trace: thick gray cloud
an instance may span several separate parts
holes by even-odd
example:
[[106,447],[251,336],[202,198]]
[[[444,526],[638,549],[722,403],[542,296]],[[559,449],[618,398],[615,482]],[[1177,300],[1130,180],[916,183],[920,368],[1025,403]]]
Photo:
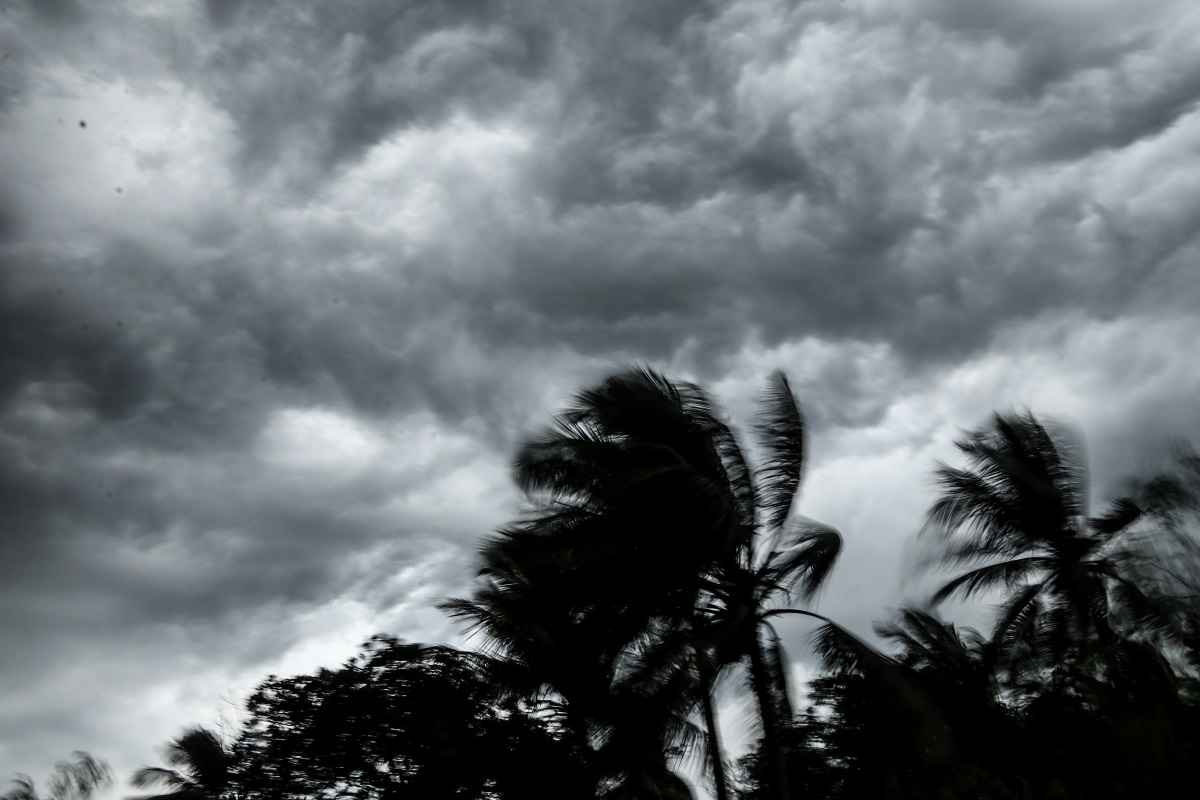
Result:
[[92,749],[126,770],[152,757],[153,747],[267,675],[337,662],[378,629],[425,641],[457,638],[432,602],[468,588],[477,540],[519,509],[505,472],[513,448],[580,387],[633,360],[711,385],[737,421],[751,419],[755,389],[773,367],[786,368],[810,413],[814,456],[801,510],[843,528],[848,550],[822,608],[858,629],[924,588],[903,578],[937,458],[953,458],[952,440],[996,409],[1027,406],[1074,420],[1089,433],[1097,496],[1151,465],[1171,435],[1195,435],[1200,179],[1200,13],[1184,0],[1136,7],[1114,0],[960,4],[951,0],[714,3],[354,2],[306,5],[225,0],[170,6],[128,3],[7,3],[0,12],[0,471],[0,772],[44,772],[73,748]]

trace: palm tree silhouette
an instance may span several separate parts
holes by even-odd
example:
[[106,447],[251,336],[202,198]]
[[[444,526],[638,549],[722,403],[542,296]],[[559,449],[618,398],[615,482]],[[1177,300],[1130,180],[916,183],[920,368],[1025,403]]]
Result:
[[228,794],[235,757],[225,746],[217,733],[204,727],[189,727],[179,736],[168,743],[164,749],[164,757],[169,767],[143,767],[134,774],[131,783],[138,788],[163,787],[168,790],[160,794],[143,795],[132,800],[217,800]]
[[1105,671],[1104,654],[1113,651],[1118,637],[1140,630],[1142,636],[1161,632],[1169,621],[1123,566],[1146,560],[1145,540],[1138,536],[1138,523],[1147,516],[1136,497],[1118,498],[1101,516],[1088,516],[1088,483],[1079,440],[1061,428],[1050,427],[1028,413],[1009,415],[996,414],[989,425],[956,443],[969,462],[963,469],[941,465],[935,475],[943,493],[930,510],[923,533],[937,535],[936,562],[969,569],[943,585],[932,597],[935,605],[955,595],[969,596],[993,590],[1008,592],[1000,606],[992,639],[1013,674],[1039,677],[1048,672],[1057,688],[1075,688],[1086,675]]
[[89,800],[98,792],[110,787],[113,781],[111,769],[106,763],[83,751],[75,751],[71,761],[59,761],[47,783],[47,793],[44,798],[37,790],[34,782],[28,775],[20,774],[13,780],[14,788],[0,797],[0,800]]
[[[787,597],[810,598],[827,575],[840,548],[840,536],[829,527],[787,522],[803,471],[805,426],[799,407],[782,372],[773,376],[765,394],[758,432],[767,460],[752,474],[740,444],[707,395],[694,384],[671,381],[649,369],[631,369],[581,393],[542,438],[521,449],[514,476],[534,504],[531,515],[484,544],[480,586],[472,600],[452,600],[443,606],[487,635],[490,649],[527,670],[529,688],[551,693],[581,749],[614,736],[606,711],[616,694],[631,693],[677,722],[641,724],[669,736],[660,751],[686,740],[705,740],[719,800],[729,796],[712,704],[718,674],[747,659],[773,769],[781,775],[777,729],[789,717],[781,649],[776,636],[762,642],[774,601]],[[647,703],[646,686],[679,686],[683,674],[692,690],[673,693],[673,702]],[[678,720],[702,709],[705,735],[698,737]],[[674,680],[645,680],[664,673]]]
[[[703,392],[689,384],[674,384],[650,370],[630,370],[578,395],[576,406],[561,414],[546,435],[522,448],[513,473],[534,504],[531,516],[502,531],[482,549],[481,585],[472,600],[451,601],[443,607],[488,635],[487,647],[506,659],[525,692],[546,697],[579,751],[594,763],[611,738],[614,722],[634,723],[616,711],[613,698],[645,696],[655,683],[656,670],[640,668],[652,646],[665,632],[677,630],[691,617],[703,575],[712,573],[719,558],[731,556],[740,539],[738,504],[721,451],[731,449],[732,436]],[[642,727],[664,732],[681,727],[656,721]],[[659,742],[658,753],[670,745]]]

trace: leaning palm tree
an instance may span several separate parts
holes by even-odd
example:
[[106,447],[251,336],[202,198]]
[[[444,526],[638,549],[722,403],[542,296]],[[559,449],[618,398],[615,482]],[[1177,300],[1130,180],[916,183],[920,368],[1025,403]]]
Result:
[[[1025,796],[1010,792],[1022,781],[1011,771],[1013,742],[1022,740],[1016,722],[996,696],[990,642],[971,629],[959,629],[923,609],[902,608],[889,619],[875,625],[875,634],[892,645],[893,651],[886,654],[831,622],[820,627],[814,637],[815,649],[829,674],[815,682],[815,695],[825,710],[815,718],[810,711],[806,724],[824,741],[819,753],[840,777],[842,796]],[[757,764],[756,782],[761,783],[762,764]]]
[[788,797],[787,778],[781,733],[793,716],[787,684],[787,658],[771,619],[791,612],[829,621],[808,611],[789,608],[792,603],[810,601],[827,578],[841,549],[841,535],[833,528],[794,516],[792,510],[801,485],[806,455],[806,424],[799,405],[783,372],[773,373],[763,394],[755,432],[765,460],[752,475],[739,452],[736,460],[744,477],[742,530],[750,533],[712,575],[698,609],[697,638],[707,646],[712,679],[744,663],[761,722],[764,761],[775,795]]
[[[732,557],[744,538],[739,494],[747,476],[726,458],[737,451],[729,431],[704,393],[690,384],[676,384],[649,370],[630,370],[580,394],[574,407],[561,414],[546,435],[521,450],[514,477],[533,502],[531,514],[484,545],[480,587],[471,601],[451,601],[445,607],[488,635],[487,647],[525,676],[525,692],[546,699],[580,754],[593,763],[604,760],[600,753],[613,738],[613,697],[634,697],[661,681],[645,679],[656,672],[640,664],[664,631],[680,630],[692,615],[703,576],[713,573],[718,562]],[[663,731],[680,728],[655,720],[642,727]],[[617,715],[625,726],[633,724],[629,715]],[[643,707],[663,708],[662,702],[642,703]]]
[[799,614],[831,624],[827,618],[807,610],[791,608],[792,603],[810,601],[828,574],[840,550],[841,540],[836,530],[811,522],[793,521],[756,541],[733,562],[723,565],[713,577],[710,592],[695,627],[698,640],[707,648],[714,679],[724,672],[745,666],[749,689],[755,698],[761,724],[765,767],[778,796],[787,796],[784,749],[780,734],[794,714],[787,682],[788,660],[773,621],[784,614]]
[[[678,681],[644,681],[650,663],[688,673],[696,686],[689,703],[646,703],[678,717],[702,710],[717,797],[724,800],[727,790],[712,704],[717,676],[732,665],[747,659],[773,766],[781,765],[777,736],[786,696],[776,640],[762,641],[769,604],[795,590],[809,597],[829,572],[841,541],[833,529],[786,523],[800,483],[804,456],[804,420],[783,374],[774,375],[765,395],[760,434],[767,458],[763,468],[752,474],[739,443],[706,394],[693,384],[673,382],[650,370],[634,368],[582,393],[544,437],[521,450],[514,475],[534,504],[529,518],[507,529],[484,545],[480,588],[473,600],[447,602],[446,609],[485,633],[495,653],[528,668],[542,692],[556,698],[580,746],[606,738],[603,713],[613,690],[678,685]],[[688,726],[657,721],[648,729],[686,733]]]
[[189,727],[178,737],[170,741],[164,749],[164,758],[170,768],[144,767],[135,773],[131,782],[137,788],[160,786],[166,789],[164,793],[139,796],[130,800],[218,800],[228,794],[232,773],[234,757],[226,748],[219,735],[213,731],[202,727]]
[[1143,634],[1160,631],[1165,619],[1122,567],[1142,548],[1137,525],[1146,515],[1135,497],[1119,498],[1100,516],[1089,516],[1087,476],[1078,440],[1063,429],[1045,424],[1030,413],[994,416],[990,425],[956,443],[969,462],[964,469],[941,465],[936,474],[942,494],[930,510],[923,533],[937,536],[934,560],[944,566],[969,568],[937,589],[932,602],[997,590],[1007,592],[999,607],[992,639],[1014,674],[1049,675],[1062,689],[1102,667],[1102,655],[1121,634],[1140,628]]

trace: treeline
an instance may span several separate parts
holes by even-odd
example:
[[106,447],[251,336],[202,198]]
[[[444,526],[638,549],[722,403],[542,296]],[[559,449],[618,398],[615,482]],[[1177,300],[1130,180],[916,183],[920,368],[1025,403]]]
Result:
[[[755,424],[757,466],[704,390],[646,370],[629,370],[579,394],[542,437],[520,449],[513,475],[529,499],[528,514],[485,541],[473,596],[442,605],[479,636],[477,653],[377,638],[343,668],[264,682],[248,701],[246,725],[232,741],[195,727],[167,745],[167,767],[140,770],[134,783],[163,789],[153,800],[298,800],[302,798],[692,798],[682,774],[698,775],[715,798],[1195,798],[1200,792],[1195,766],[1200,755],[1200,546],[1194,536],[1200,481],[1200,457],[1181,449],[1173,469],[1131,485],[1128,494],[1093,512],[1080,443],[1070,432],[1029,414],[998,415],[958,443],[963,465],[937,467],[937,493],[921,534],[931,562],[953,576],[920,608],[904,608],[877,626],[881,650],[813,610],[814,598],[834,567],[843,540],[836,528],[809,520],[795,508],[807,454],[804,417],[784,375],[771,376]],[[776,623],[787,614],[808,617],[816,627],[811,643],[824,671],[807,687],[791,686]],[[750,754],[732,764],[720,736],[717,703],[735,698],[754,713],[758,738]],[[935,609],[950,597],[995,605],[995,619],[987,635],[942,620]]]

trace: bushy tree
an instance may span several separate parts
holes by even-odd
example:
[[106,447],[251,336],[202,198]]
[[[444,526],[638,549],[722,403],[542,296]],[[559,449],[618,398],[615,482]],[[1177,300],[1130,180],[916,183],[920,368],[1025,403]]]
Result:
[[232,790],[243,800],[287,800],[316,797],[380,799],[400,798],[522,798],[536,795],[544,784],[573,779],[578,767],[544,723],[501,695],[484,659],[446,647],[407,644],[390,637],[375,637],[363,653],[339,669],[286,678],[270,678],[250,697],[248,725],[236,748],[238,764]]

